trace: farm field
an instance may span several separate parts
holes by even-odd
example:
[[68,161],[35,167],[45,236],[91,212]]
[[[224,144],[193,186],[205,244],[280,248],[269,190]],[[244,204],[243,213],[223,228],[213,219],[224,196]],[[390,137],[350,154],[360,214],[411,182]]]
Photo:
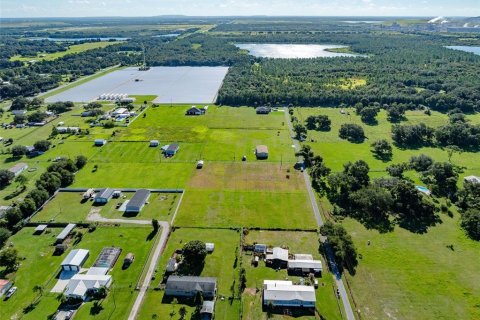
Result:
[[[349,115],[340,113],[340,108],[295,108],[295,114],[302,122],[310,115],[327,115],[332,121],[331,131],[325,132],[308,131],[308,137],[307,142],[315,153],[320,155],[324,158],[326,165],[334,171],[343,171],[343,164],[349,161],[364,160],[369,164],[371,171],[384,172],[386,167],[391,164],[408,161],[412,155],[426,154],[430,156],[436,161],[448,161],[448,151],[437,148],[424,147],[417,149],[400,149],[394,146],[392,161],[384,162],[375,158],[371,152],[370,144],[379,139],[386,139],[391,142],[391,123],[387,121],[386,111],[382,110],[377,117],[379,125],[367,125],[361,122],[360,117],[356,115],[353,108],[345,108]],[[418,124],[423,122],[428,126],[437,127],[448,123],[448,116],[434,111],[431,116],[426,115],[421,111],[406,111],[407,122],[402,120],[401,124]],[[464,167],[464,175],[478,174],[480,170],[480,154],[472,152],[455,153],[451,159],[453,164]],[[338,137],[339,127],[344,123],[354,123],[360,125],[364,128],[367,138],[364,142],[359,144],[351,143]],[[466,116],[473,123],[480,123],[480,114]],[[313,138],[316,142],[309,142]]]
[[[19,292],[7,301],[0,301],[0,316],[8,318],[16,315],[26,319],[33,319],[46,318],[54,313],[60,303],[57,299],[58,294],[50,292],[56,282],[55,278],[60,268],[60,264],[65,257],[66,253],[60,256],[53,256],[54,247],[51,245],[62,228],[50,229],[52,233],[47,233],[37,236],[32,235],[34,228],[24,228],[10,240],[19,251],[20,256],[25,258],[13,278]],[[84,266],[90,268],[103,247],[110,246],[122,247],[122,251],[119,260],[110,273],[113,278],[113,284],[106,299],[100,302],[100,308],[92,309],[94,302],[88,302],[81,307],[75,317],[79,319],[90,319],[94,318],[103,319],[113,316],[117,317],[126,313],[135,296],[134,289],[153,240],[147,240],[148,236],[151,231],[151,227],[141,227],[123,226],[117,227],[99,226],[93,233],[86,232],[80,242],[72,248],[90,249],[90,256]],[[37,295],[33,290],[34,285],[40,285],[44,287],[44,292],[38,303],[28,312],[22,315],[22,310],[32,302]],[[126,270],[122,270],[122,260],[127,252],[134,252],[136,261]],[[132,237],[138,241],[131,241]],[[79,229],[83,232],[87,231]]]
[[10,61],[29,61],[33,60],[44,61],[51,61],[60,58],[69,54],[73,54],[83,52],[88,50],[102,48],[115,44],[122,43],[121,41],[99,41],[97,42],[90,42],[79,44],[71,45],[66,51],[62,51],[53,53],[38,53],[37,56],[30,57],[28,56],[14,56],[10,58]]
[[303,179],[300,173],[291,169],[286,165],[242,162],[238,163],[207,163],[203,169],[196,170],[187,187],[175,224],[179,226],[224,227],[238,227],[242,226],[251,227],[295,229],[293,228],[310,229],[315,229],[315,223]]
[[480,243],[468,238],[459,226],[459,214],[455,213],[453,218],[441,215],[442,223],[432,228],[425,234],[415,234],[397,227],[394,232],[380,234],[376,231],[366,229],[359,223],[351,219],[344,220],[343,224],[352,236],[360,258],[355,276],[347,276],[353,292],[354,298],[360,309],[363,319],[432,319],[480,319],[480,309],[477,301],[480,296],[480,279],[478,271],[480,264],[478,257]]
[[118,199],[112,199],[106,204],[102,206],[93,205],[93,201],[82,201],[83,192],[60,192],[39,212],[32,218],[32,222],[47,222],[51,221],[60,222],[67,222],[71,223],[88,221],[87,217],[91,214],[99,214],[102,218],[113,219],[150,220],[154,218],[158,220],[169,220],[177,206],[180,194],[155,193],[151,193],[148,202],[137,215],[129,215],[116,209],[116,205],[131,199],[135,193],[131,192],[124,192],[122,198]]
[[[245,237],[245,244],[261,243],[270,246],[279,246],[288,248],[290,253],[299,253],[312,254],[314,258],[322,260],[323,270],[322,277],[318,278],[319,286],[316,290],[316,294],[317,302],[316,307],[322,319],[343,319],[339,309],[339,302],[336,297],[336,289],[332,274],[328,271],[328,267],[325,261],[319,252],[318,233],[312,232],[259,231],[251,230]],[[263,280],[283,280],[287,279],[297,283],[300,279],[300,277],[288,275],[285,269],[278,271],[266,266],[264,262],[260,261],[259,265],[255,267],[251,264],[252,256],[251,252],[244,252],[243,257],[243,266],[247,272],[247,288],[243,294],[243,309],[244,313],[242,319],[247,320],[253,320],[268,319],[267,313],[262,311],[262,294],[261,289],[263,284]],[[289,319],[290,317],[282,315],[274,314],[272,319]],[[296,317],[296,319],[319,319],[313,315],[309,316]]]
[[[200,240],[204,242],[212,242],[216,245],[213,253],[207,255],[201,276],[217,278],[217,298],[215,306],[215,319],[220,320],[225,320],[236,319],[239,317],[240,301],[236,299],[231,301],[227,298],[232,294],[231,288],[232,284],[237,295],[239,261],[236,262],[236,255],[239,251],[240,239],[239,231],[212,229],[201,229],[179,228],[172,232],[166,248],[160,260],[155,277],[147,294],[137,319],[152,319],[156,314],[158,319],[166,319],[173,310],[177,313],[181,306],[185,306],[187,310],[187,319],[189,319],[195,307],[179,303],[173,306],[170,301],[164,300],[164,291],[160,290],[154,290],[153,288],[158,286],[162,280],[168,260],[172,255],[176,249],[181,249],[188,241],[195,240]],[[223,300],[219,297],[225,297]]]

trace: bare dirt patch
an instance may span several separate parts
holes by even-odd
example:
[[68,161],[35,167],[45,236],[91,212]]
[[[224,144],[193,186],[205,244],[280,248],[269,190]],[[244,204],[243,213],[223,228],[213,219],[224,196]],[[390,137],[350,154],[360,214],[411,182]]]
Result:
[[300,191],[304,189],[301,173],[293,169],[291,165],[287,164],[283,165],[263,163],[258,162],[254,163],[240,162],[242,163],[206,163],[203,169],[197,170],[189,183],[189,187],[197,189],[232,190],[247,190],[287,192]]

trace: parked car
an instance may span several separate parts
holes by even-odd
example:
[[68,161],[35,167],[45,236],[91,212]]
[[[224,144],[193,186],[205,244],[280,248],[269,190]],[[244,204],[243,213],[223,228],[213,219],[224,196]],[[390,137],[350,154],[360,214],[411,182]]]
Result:
[[13,287],[11,288],[7,291],[6,295],[5,295],[7,299],[11,297],[17,290],[17,287]]

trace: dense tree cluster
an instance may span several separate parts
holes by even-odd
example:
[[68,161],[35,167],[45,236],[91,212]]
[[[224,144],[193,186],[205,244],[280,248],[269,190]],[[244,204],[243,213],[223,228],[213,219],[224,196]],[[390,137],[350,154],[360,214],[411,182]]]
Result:
[[331,121],[328,116],[324,115],[316,115],[318,116],[310,115],[305,121],[307,130],[326,131],[330,131],[331,129]]
[[401,147],[417,147],[428,146],[432,144],[434,135],[434,129],[427,126],[423,123],[418,124],[406,125],[393,125],[392,130],[392,138],[397,145]]
[[336,263],[340,270],[347,269],[351,274],[355,274],[355,269],[358,263],[356,250],[355,246],[351,237],[343,226],[339,224],[334,224],[328,220],[320,229],[321,234],[328,238],[328,243],[333,251]]

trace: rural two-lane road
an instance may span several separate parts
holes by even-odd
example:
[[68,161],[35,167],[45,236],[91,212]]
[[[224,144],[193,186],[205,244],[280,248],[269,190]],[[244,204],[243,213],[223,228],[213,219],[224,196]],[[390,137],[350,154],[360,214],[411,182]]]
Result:
[[[332,250],[328,246],[327,251],[327,258],[331,267],[331,269],[335,279],[339,294],[343,304],[346,318],[349,320],[355,320],[355,316],[349,300],[348,295],[346,290],[340,273],[336,264]],[[319,227],[323,225],[323,221],[316,200],[314,191],[311,185],[310,177],[307,170],[303,170],[303,175],[308,192],[312,208],[317,224]],[[285,117],[287,122],[294,146],[296,151],[300,151],[300,145],[297,139],[295,139],[295,136],[289,113],[288,112],[288,108],[284,108]]]

